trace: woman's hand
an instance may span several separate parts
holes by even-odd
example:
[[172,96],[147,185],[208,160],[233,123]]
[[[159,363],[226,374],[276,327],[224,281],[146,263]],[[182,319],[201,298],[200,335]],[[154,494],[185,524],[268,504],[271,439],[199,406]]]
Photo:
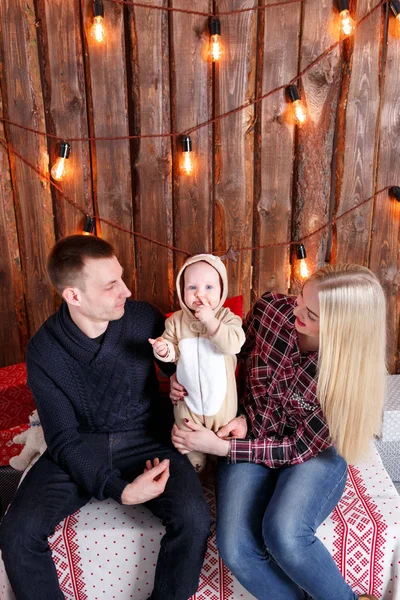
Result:
[[246,436],[248,427],[246,418],[241,416],[235,418],[230,421],[224,426],[219,429],[216,434],[218,437],[226,439],[230,437],[235,438],[244,439]]
[[185,421],[185,426],[191,431],[184,431],[179,429],[176,424],[173,426],[171,438],[173,444],[182,454],[186,454],[191,451],[197,451],[220,456],[227,456],[230,448],[230,442],[219,438],[215,433],[201,425],[198,425],[190,421]]
[[176,374],[174,373],[170,378],[170,392],[169,396],[173,404],[176,405],[179,401],[183,401],[185,396],[187,396],[187,393],[184,387],[177,382]]

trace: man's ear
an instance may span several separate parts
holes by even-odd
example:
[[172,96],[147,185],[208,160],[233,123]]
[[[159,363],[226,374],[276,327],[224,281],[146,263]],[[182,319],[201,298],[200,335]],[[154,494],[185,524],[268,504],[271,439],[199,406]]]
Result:
[[81,300],[80,291],[78,288],[74,287],[69,287],[65,288],[62,294],[62,298],[69,304],[75,306],[80,306],[81,304]]

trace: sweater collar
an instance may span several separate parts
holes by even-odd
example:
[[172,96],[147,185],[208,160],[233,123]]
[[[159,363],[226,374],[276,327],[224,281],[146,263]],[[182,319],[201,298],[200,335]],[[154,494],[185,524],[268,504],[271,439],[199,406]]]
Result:
[[108,358],[120,336],[123,322],[123,317],[115,321],[110,321],[106,330],[102,345],[100,345],[81,331],[71,318],[67,303],[63,302],[59,309],[55,315],[55,319],[52,323],[51,329],[59,344],[63,348],[77,359],[86,364],[90,364],[95,359],[102,361]]

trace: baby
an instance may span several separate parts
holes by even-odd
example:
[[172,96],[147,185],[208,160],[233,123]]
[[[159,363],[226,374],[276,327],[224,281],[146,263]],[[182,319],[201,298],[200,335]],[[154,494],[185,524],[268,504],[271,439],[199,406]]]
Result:
[[[199,254],[188,259],[178,273],[176,282],[177,292],[181,310],[174,313],[166,320],[163,336],[149,341],[153,346],[154,355],[163,362],[177,362],[177,379],[187,392],[184,402],[179,402],[174,409],[175,420],[179,428],[186,429],[184,419],[188,419],[196,423],[201,424],[215,432],[237,415],[237,396],[235,376],[236,356],[245,340],[241,319],[222,306],[227,296],[227,275],[225,267],[220,258],[209,254]],[[189,452],[188,458],[199,473],[204,467],[206,460],[205,454],[198,452]]]

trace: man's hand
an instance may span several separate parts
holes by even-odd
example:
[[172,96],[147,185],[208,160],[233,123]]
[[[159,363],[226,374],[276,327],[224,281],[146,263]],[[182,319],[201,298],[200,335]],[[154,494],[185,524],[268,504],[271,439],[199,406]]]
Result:
[[182,385],[178,383],[175,372],[170,378],[170,392],[169,396],[171,400],[174,405],[178,404],[178,402],[183,401],[186,395],[188,395],[186,390]]
[[220,456],[227,456],[229,452],[230,442],[226,440],[219,439],[214,432],[201,425],[198,425],[185,419],[185,425],[190,431],[184,431],[179,429],[176,424],[173,427],[171,437],[173,444],[181,454],[186,454],[191,451],[197,451]]
[[166,342],[163,337],[159,336],[161,337],[155,338],[157,339],[148,338],[149,343],[153,346],[153,348],[158,355],[163,358],[167,358],[169,351],[168,346]]
[[144,503],[157,497],[163,493],[170,474],[169,469],[169,460],[166,459],[161,462],[156,458],[153,466],[151,461],[146,461],[146,467],[144,473],[139,476],[126,486],[122,493],[121,499],[121,503],[125,505],[134,505]]
[[242,439],[246,437],[248,427],[246,419],[243,417],[236,417],[218,430],[216,434],[219,437],[225,439],[234,438],[238,438]]

